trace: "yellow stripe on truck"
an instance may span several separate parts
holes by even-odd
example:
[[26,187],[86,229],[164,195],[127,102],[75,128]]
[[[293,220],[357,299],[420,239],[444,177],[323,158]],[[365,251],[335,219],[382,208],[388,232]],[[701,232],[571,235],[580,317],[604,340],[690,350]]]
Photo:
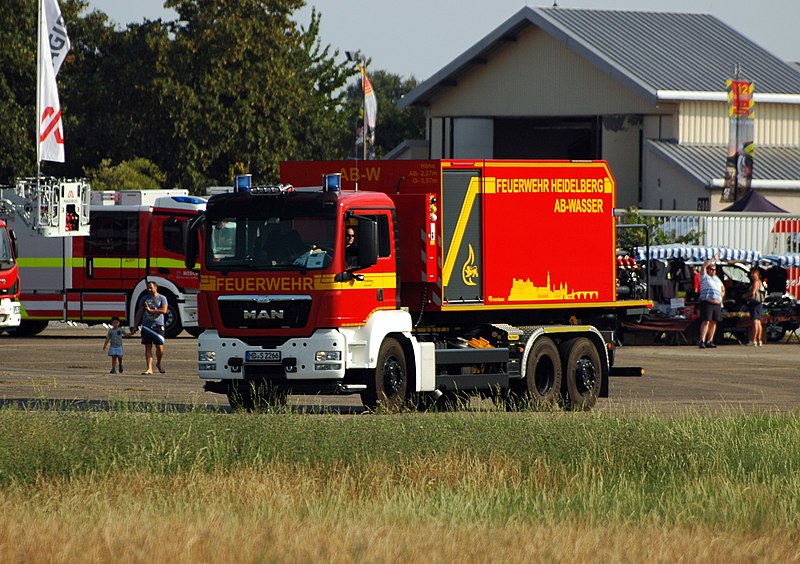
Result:
[[[147,259],[136,257],[95,257],[91,259],[95,268],[120,268],[118,267],[143,269],[147,268]],[[63,268],[63,259],[59,257],[20,257],[17,262],[20,266],[28,268]],[[159,258],[152,258],[150,262],[151,267],[156,268],[185,269],[184,261],[177,259],[161,257]],[[82,268],[86,266],[87,258],[73,258],[68,261],[71,268]]]
[[364,280],[353,280],[346,282],[335,282],[333,274],[318,275],[298,277],[294,276],[284,276],[268,277],[264,276],[239,278],[211,275],[201,275],[200,284],[200,291],[223,292],[247,292],[258,293],[281,292],[305,292],[327,290],[358,290],[378,288],[387,289],[395,289],[397,280],[395,273],[378,273],[368,274],[364,273]]

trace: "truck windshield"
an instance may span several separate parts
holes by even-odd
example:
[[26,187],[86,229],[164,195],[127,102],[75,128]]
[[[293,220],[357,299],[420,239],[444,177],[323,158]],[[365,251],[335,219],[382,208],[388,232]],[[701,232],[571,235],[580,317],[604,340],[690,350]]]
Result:
[[11,267],[14,263],[14,259],[9,235],[7,229],[4,227],[0,229],[0,264],[5,268]]
[[206,266],[212,270],[288,269],[306,270],[327,268],[331,263],[334,255],[335,217],[279,217],[257,218],[215,218],[210,222],[208,241],[206,248]]

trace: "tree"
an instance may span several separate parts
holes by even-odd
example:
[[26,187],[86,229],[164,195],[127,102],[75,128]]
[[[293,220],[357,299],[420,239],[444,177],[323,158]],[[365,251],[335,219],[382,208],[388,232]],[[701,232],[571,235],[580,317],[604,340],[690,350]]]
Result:
[[[702,233],[695,230],[686,230],[681,234],[676,233],[675,228],[665,224],[663,218],[642,215],[637,207],[631,205],[620,218],[619,223],[626,225],[644,225],[649,233],[649,245],[660,245],[676,243],[683,244],[698,244]],[[646,241],[644,229],[627,229],[619,231],[617,247],[623,249],[632,249],[636,247],[644,246]]]
[[142,158],[135,158],[128,161],[124,161],[113,167],[109,159],[103,159],[97,168],[88,168],[84,171],[91,183],[93,190],[143,190],[163,188],[166,178],[166,174],[150,161]]
[[[376,156],[381,157],[405,140],[425,138],[425,119],[423,109],[418,107],[399,109],[397,104],[402,97],[416,87],[418,83],[414,77],[404,79],[400,76],[381,70],[368,72],[369,79],[375,92],[378,106],[376,130]],[[363,117],[361,109],[363,98],[361,80],[347,86],[345,111],[348,115],[350,126],[342,142],[344,156],[353,143],[357,120]]]
[[340,128],[338,114],[344,75],[327,48],[322,48],[318,40],[319,16],[314,11],[308,29],[301,29],[290,15],[304,4],[302,0],[167,0],[165,5],[178,11],[178,19],[167,26],[173,39],[166,55],[158,61],[156,71],[160,99],[167,113],[166,127],[170,128],[174,167],[169,176],[171,182],[190,189],[202,190],[204,186],[230,181],[234,167],[241,164],[258,179],[275,180],[280,160],[311,158],[325,158],[333,152],[327,140]]
[[167,51],[169,40],[166,27],[159,21],[133,25],[121,31],[110,26],[106,16],[99,11],[73,22],[70,34],[73,39],[73,58],[68,77],[64,81],[62,105],[67,105],[67,159],[71,174],[76,175],[86,168],[97,167],[104,158],[118,163],[138,155],[155,163],[165,170],[172,168],[174,155],[171,149],[171,128],[167,127],[168,117],[158,95],[155,71],[157,61]]

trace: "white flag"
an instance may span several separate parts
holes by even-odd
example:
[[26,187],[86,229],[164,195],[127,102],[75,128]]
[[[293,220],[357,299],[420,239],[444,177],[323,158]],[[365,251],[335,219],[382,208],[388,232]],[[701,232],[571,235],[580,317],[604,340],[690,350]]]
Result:
[[44,0],[45,22],[47,33],[48,44],[50,52],[54,74],[57,75],[62,64],[66,57],[71,45],[67,33],[66,29],[57,0]]
[[56,0],[41,0],[40,7],[38,49],[38,92],[37,109],[38,113],[37,136],[38,160],[64,162],[64,142],[62,117],[56,81],[56,75],[66,57],[70,44],[58,4]]
[[362,87],[364,94],[365,124],[374,132],[376,126],[377,110],[377,103],[374,91],[366,73],[366,69],[359,66],[362,73],[363,80]]

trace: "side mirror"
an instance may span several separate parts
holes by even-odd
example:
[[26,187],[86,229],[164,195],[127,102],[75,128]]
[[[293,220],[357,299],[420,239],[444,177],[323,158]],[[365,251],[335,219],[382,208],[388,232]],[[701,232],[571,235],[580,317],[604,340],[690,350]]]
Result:
[[361,268],[367,268],[376,264],[379,254],[379,242],[377,222],[366,218],[358,218],[358,266]]
[[16,235],[15,231],[13,229],[9,229],[9,235],[11,243],[12,251],[13,255],[15,259],[18,258],[17,236]]

